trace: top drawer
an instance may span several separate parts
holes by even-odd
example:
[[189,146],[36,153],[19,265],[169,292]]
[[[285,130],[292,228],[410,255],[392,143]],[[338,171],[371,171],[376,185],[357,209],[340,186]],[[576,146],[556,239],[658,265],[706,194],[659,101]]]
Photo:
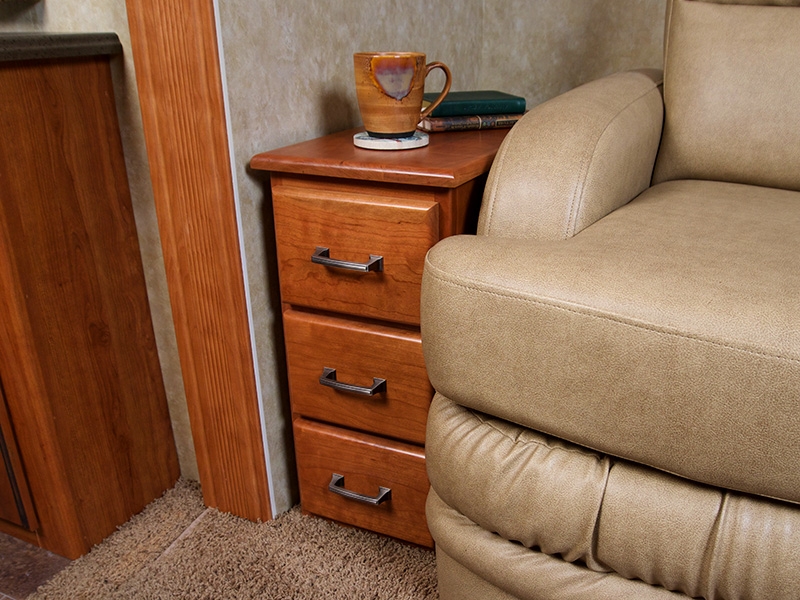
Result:
[[[291,304],[415,325],[419,324],[419,296],[425,253],[438,239],[438,206],[430,192],[371,184],[344,183],[277,177],[273,181],[273,200],[282,300]],[[370,259],[374,264],[367,270]],[[321,255],[312,260],[314,253]]]

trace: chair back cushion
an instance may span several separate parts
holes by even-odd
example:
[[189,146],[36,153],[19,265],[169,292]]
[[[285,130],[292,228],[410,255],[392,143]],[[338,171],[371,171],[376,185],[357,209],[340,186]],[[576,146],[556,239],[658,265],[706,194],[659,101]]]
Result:
[[701,179],[734,182],[795,190],[800,190],[800,0],[701,1],[697,0],[670,0],[667,11],[664,70],[665,127],[654,174],[654,183],[678,179]]

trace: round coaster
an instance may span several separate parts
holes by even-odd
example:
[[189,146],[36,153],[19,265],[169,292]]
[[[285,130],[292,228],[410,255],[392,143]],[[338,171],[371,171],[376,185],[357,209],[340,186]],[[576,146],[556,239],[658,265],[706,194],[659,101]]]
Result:
[[373,137],[365,132],[361,132],[354,135],[353,141],[355,146],[362,148],[377,150],[403,150],[423,147],[429,145],[429,137],[427,133],[416,130],[412,136],[401,138],[379,138]]

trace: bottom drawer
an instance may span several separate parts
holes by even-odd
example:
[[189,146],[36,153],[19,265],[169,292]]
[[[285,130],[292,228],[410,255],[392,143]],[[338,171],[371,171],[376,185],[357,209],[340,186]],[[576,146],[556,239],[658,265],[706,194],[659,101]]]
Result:
[[[429,486],[425,465],[424,450],[419,447],[298,418],[294,422],[294,433],[302,509],[311,513],[432,548],[433,544],[425,519],[425,503]],[[335,476],[341,476],[341,480],[334,481]]]

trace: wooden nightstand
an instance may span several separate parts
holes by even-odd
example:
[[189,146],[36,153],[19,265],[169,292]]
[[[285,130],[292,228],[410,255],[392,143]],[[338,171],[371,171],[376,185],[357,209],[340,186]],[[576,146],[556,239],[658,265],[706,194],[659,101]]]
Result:
[[400,151],[373,151],[353,147],[354,129],[254,156],[250,167],[270,172],[291,401],[302,507],[305,511],[426,546],[433,546],[423,513],[428,487],[424,458],[425,421],[433,392],[424,367],[419,329],[419,295],[425,252],[440,239],[473,229],[487,173],[507,130],[433,134],[426,148]]

